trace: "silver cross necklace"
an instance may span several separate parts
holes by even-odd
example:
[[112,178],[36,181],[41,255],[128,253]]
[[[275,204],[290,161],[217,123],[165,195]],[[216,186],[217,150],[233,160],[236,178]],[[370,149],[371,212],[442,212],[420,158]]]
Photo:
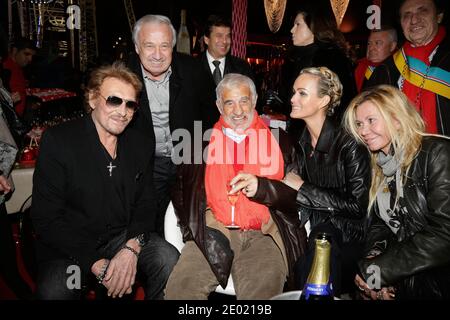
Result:
[[[113,156],[109,155],[109,154],[106,149],[102,143],[102,149],[105,154],[106,157],[109,162],[109,165],[106,166],[109,172],[109,176],[112,177],[113,169],[117,168],[116,167],[113,163],[112,161],[116,159],[117,153],[117,151],[118,141],[116,141],[114,152]],[[112,160],[109,160],[111,157]]]

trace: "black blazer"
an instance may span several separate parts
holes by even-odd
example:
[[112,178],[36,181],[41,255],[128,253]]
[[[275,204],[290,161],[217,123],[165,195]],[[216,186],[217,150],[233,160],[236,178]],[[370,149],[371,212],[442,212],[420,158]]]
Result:
[[[172,73],[169,80],[169,124],[171,132],[177,129],[187,129],[193,137],[194,129],[194,121],[201,121],[199,109],[200,105],[199,81],[197,63],[192,57],[184,54],[173,52],[172,63],[171,62]],[[144,86],[140,98],[140,107],[133,120],[130,126],[135,128],[147,135],[152,142],[154,147],[154,136],[153,123],[147,93]],[[144,83],[140,60],[137,54],[133,53],[129,56],[128,66],[141,80]],[[176,145],[176,140],[173,144]]]
[[[219,120],[220,113],[216,105],[216,91],[215,93],[216,85],[212,73],[207,60],[206,51],[199,56],[198,61],[200,64],[200,83],[202,87],[201,93],[202,94],[201,116],[203,123],[203,128],[206,129],[212,128],[215,123]],[[224,72],[223,76],[229,73],[239,73],[247,76],[253,79],[253,75],[249,64],[244,60],[231,55],[227,55],[225,61]]]
[[[61,258],[72,258],[84,271],[89,271],[93,263],[102,258],[95,249],[107,240],[106,236],[110,230],[111,220],[108,201],[105,191],[112,186],[109,175],[104,165],[105,156],[94,124],[90,115],[83,118],[48,129],[43,135],[36,167],[33,178],[33,197],[31,214],[37,237],[38,260],[43,261]],[[152,179],[152,170],[154,151],[146,141],[148,139],[132,128],[127,128],[119,137],[118,146],[121,170],[123,175],[124,208],[128,222],[126,229],[128,239],[154,230],[154,205]]]

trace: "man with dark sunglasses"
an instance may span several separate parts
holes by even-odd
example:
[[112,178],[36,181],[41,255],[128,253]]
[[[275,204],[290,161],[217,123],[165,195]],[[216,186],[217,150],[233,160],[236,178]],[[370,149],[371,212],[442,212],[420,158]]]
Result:
[[151,164],[154,156],[153,146],[141,132],[127,127],[133,117],[138,105],[137,98],[143,85],[136,75],[119,62],[109,66],[105,66],[93,71],[87,86],[85,97],[91,113],[83,118],[48,129],[43,136],[39,155],[33,179],[33,200],[31,214],[37,237],[37,248],[39,267],[36,298],[50,300],[80,299],[89,281],[94,280],[106,288],[108,296],[115,298],[131,293],[135,280],[138,276],[144,289],[146,299],[163,299],[163,291],[169,275],[179,255],[175,248],[155,233],[155,214]]
[[[144,89],[141,94],[139,110],[136,114],[135,119],[131,125],[144,132],[149,139],[148,143],[156,140],[155,150],[154,181],[157,203],[157,216],[156,227],[159,234],[163,236],[165,212],[171,199],[170,192],[175,180],[176,167],[172,160],[172,156],[176,153],[173,148],[180,142],[171,140],[174,130],[181,129],[193,136],[194,132],[194,121],[201,120],[200,111],[200,98],[204,93],[200,92],[198,79],[199,69],[196,61],[190,56],[178,53],[173,50],[176,44],[176,32],[169,18],[161,15],[146,15],[137,21],[134,27],[132,36],[136,53],[131,55],[128,65],[141,79],[144,84]],[[193,139],[188,139],[190,144]]]
[[139,105],[137,101],[123,99],[119,97],[112,95],[105,97],[100,94],[98,95],[103,98],[105,101],[107,106],[108,106],[112,108],[116,108],[120,107],[123,103],[125,103],[126,109],[133,112],[134,113],[137,109]]

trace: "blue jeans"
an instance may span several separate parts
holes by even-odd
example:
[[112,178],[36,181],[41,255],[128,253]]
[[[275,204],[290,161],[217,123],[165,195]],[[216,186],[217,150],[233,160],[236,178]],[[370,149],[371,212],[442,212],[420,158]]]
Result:
[[[178,250],[155,233],[151,233],[148,242],[142,249],[139,256],[137,267],[137,277],[144,289],[146,300],[160,300],[164,298],[164,289],[168,278],[179,257]],[[81,271],[80,288],[71,289],[69,284],[73,284],[73,271],[68,267],[76,265],[71,259],[59,259],[40,263],[39,268],[37,284],[37,298],[43,300],[78,300],[82,298],[89,284],[96,280],[93,274],[89,271],[88,273]],[[127,241],[126,236],[126,231],[124,231],[110,241],[98,250],[103,257],[110,259],[118,252],[123,244]]]

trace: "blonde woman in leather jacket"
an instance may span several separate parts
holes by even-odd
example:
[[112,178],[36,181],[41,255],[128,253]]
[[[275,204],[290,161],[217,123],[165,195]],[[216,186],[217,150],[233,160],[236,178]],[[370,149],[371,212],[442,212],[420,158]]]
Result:
[[391,86],[382,85],[361,93],[349,105],[344,118],[346,128],[355,138],[364,143],[371,152],[372,164],[372,183],[370,189],[369,212],[369,227],[365,247],[365,256],[359,263],[360,274],[356,276],[355,281],[364,297],[371,299],[441,299],[450,297],[450,142],[446,137],[425,134],[424,121],[403,93]]

